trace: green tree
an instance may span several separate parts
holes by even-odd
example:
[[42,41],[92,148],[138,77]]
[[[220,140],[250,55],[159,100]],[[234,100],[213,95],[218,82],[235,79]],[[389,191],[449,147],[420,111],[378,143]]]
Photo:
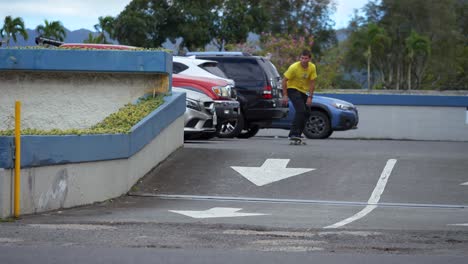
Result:
[[91,33],[89,33],[87,39],[83,40],[84,43],[90,43],[101,44],[105,44],[107,43],[104,38],[103,40],[103,35],[100,34],[100,35],[95,36]]
[[314,44],[308,48],[315,54],[319,56],[327,49],[337,44],[335,33],[333,29],[333,22],[330,18],[331,13],[335,7],[334,1],[330,0],[280,0],[276,1],[264,0],[262,2],[269,18],[262,22],[267,24],[267,32],[274,34],[297,35],[301,35],[307,38],[314,37]]
[[159,47],[167,39],[175,43],[179,38],[183,40],[179,45],[180,50],[193,50],[202,49],[212,41],[221,51],[226,44],[233,44],[245,42],[249,32],[259,32],[264,28],[266,17],[262,7],[262,1],[258,0],[189,0],[167,1],[145,0],[134,0],[116,17],[114,25],[115,37],[120,43],[130,45],[148,47]]
[[178,18],[176,27],[177,37],[182,37],[182,42],[180,45],[180,50],[186,48],[191,51],[204,48],[206,44],[210,43],[213,38],[213,32],[215,32],[214,25],[222,5],[222,1],[216,0],[179,0],[174,2],[171,8],[171,16],[174,16]]
[[17,36],[18,34],[22,36],[26,40],[28,39],[28,35],[23,22],[22,18],[16,17],[18,18],[13,18],[10,16],[6,16],[4,20],[4,24],[2,28],[0,30],[0,35],[2,39],[6,44],[8,46],[11,39],[16,43],[17,41]]
[[161,46],[167,38],[174,40],[177,36],[177,26],[180,21],[180,17],[175,11],[169,1],[145,0],[132,0],[126,7],[115,19],[114,24],[114,37],[122,44],[150,48],[156,48]]
[[[298,60],[302,50],[306,49],[310,49],[314,44],[314,40],[312,36],[307,37],[295,35],[275,34],[266,33],[262,34],[261,38],[263,54],[269,54],[273,63],[278,69],[280,73],[284,73],[287,69],[292,63]],[[313,59],[315,60],[315,56]]]
[[[220,51],[224,50],[225,43],[233,45],[242,43],[246,41],[249,32],[260,33],[265,27],[266,15],[263,11],[264,9],[260,1],[251,1],[227,0],[221,2],[217,7],[215,14],[217,14],[214,18],[214,22],[211,27],[211,35],[213,39],[213,43]],[[243,21],[240,24],[239,21]]]
[[95,30],[99,33],[98,37],[93,39],[96,41],[100,41],[98,42],[88,42],[91,43],[96,43],[109,44],[108,40],[107,39],[107,35],[112,40],[115,34],[114,31],[114,25],[115,19],[111,16],[110,16],[102,17],[102,16],[98,18],[99,23],[94,25]]
[[[360,41],[364,42],[365,37],[362,33],[370,24],[374,24],[383,29],[390,40],[383,50],[376,52],[372,50],[372,74],[380,78],[380,83],[385,87],[416,89],[439,89],[468,88],[465,80],[467,60],[465,50],[468,42],[466,35],[466,18],[468,7],[468,0],[446,0],[442,1],[426,0],[401,1],[395,0],[382,0],[368,3],[364,9],[365,17],[355,17],[349,27],[350,33],[350,42]],[[359,53],[351,46],[345,60],[348,69],[364,70],[368,64],[358,58]]]
[[48,20],[44,20],[44,25],[38,25],[36,28],[36,32],[41,36],[46,38],[50,38],[55,40],[64,41],[64,40],[66,36],[66,30],[62,23],[59,21],[55,21],[49,22]]
[[411,84],[412,68],[415,67],[417,79],[417,89],[420,85],[420,79],[425,67],[431,50],[430,46],[430,42],[428,38],[420,35],[416,32],[412,31],[409,37],[405,40],[406,46],[407,58],[408,62],[407,71],[407,89],[411,91]]
[[467,1],[451,0],[438,1],[434,0],[414,0],[410,1],[382,0],[380,7],[382,15],[379,23],[388,33],[392,38],[392,46],[389,52],[392,56],[390,58],[390,62],[393,66],[395,72],[393,82],[397,88],[403,85],[405,80],[403,72],[407,66],[406,44],[406,40],[410,35],[413,30],[424,36],[427,36],[431,44],[431,55],[428,62],[428,66],[423,78],[427,89],[445,89],[450,86],[453,86],[457,75],[453,69],[457,69],[457,54],[459,50],[459,46],[463,45],[461,29],[457,24],[457,20],[458,8],[463,9],[463,6],[457,6],[457,3],[464,4],[465,11],[467,7]]
[[367,89],[371,89],[371,76],[372,72],[371,69],[371,65],[373,58],[373,53],[378,53],[382,54],[390,41],[384,29],[373,23],[370,23],[359,31],[353,36],[352,45],[355,53],[362,54],[366,60],[367,70]]

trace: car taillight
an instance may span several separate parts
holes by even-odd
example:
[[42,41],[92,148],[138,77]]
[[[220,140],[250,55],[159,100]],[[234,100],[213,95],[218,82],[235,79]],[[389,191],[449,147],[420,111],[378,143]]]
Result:
[[271,99],[273,98],[272,93],[272,89],[271,85],[266,85],[264,88],[262,96],[263,99]]

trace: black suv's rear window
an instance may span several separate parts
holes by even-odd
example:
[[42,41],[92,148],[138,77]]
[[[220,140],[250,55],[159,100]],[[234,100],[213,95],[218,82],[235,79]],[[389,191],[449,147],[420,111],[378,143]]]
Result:
[[219,77],[226,78],[228,78],[224,72],[222,71],[220,67],[218,67],[218,64],[214,62],[207,62],[199,65],[199,67]]
[[175,62],[173,62],[173,73],[177,74],[189,68],[185,65],[181,63]]
[[231,59],[229,60],[220,61],[219,67],[224,71],[229,78],[236,80],[264,80],[264,73],[257,63],[255,59],[252,60],[248,59]]

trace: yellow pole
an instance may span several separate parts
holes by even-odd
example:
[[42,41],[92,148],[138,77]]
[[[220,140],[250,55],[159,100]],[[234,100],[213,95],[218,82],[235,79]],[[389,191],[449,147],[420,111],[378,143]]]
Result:
[[21,158],[20,160],[21,154],[21,132],[20,128],[21,102],[16,100],[15,107],[15,168],[14,191],[14,216],[19,218],[20,212],[20,174]]

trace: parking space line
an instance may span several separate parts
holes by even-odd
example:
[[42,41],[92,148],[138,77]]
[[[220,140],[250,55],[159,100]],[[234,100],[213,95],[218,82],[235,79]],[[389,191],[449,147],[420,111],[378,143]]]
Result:
[[[346,201],[299,199],[280,199],[272,198],[250,197],[219,196],[195,195],[169,194],[137,193],[131,192],[127,195],[138,197],[147,197],[165,200],[174,200],[197,201],[229,202],[256,203],[290,204],[320,205],[339,206],[365,206],[369,204],[366,202],[360,202]],[[407,203],[378,203],[377,206],[382,207],[414,208],[428,208],[451,209],[468,209],[468,204],[429,204]]]
[[338,228],[355,221],[365,216],[371,212],[376,208],[382,194],[384,190],[391,173],[397,160],[395,159],[389,159],[387,162],[385,167],[382,172],[378,182],[374,190],[369,199],[366,207],[362,210],[356,214],[348,218],[329,226],[323,228]]

